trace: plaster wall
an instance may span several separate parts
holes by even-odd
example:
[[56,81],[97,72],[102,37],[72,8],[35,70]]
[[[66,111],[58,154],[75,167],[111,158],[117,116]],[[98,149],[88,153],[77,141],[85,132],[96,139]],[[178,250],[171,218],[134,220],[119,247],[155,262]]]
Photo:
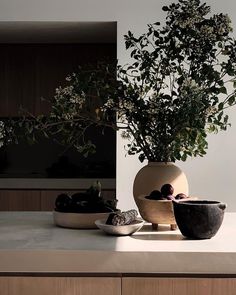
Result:
[[[0,21],[117,21],[118,25],[118,58],[121,64],[128,61],[128,53],[126,52],[123,40],[123,35],[129,30],[139,34],[145,31],[147,23],[151,23],[160,20],[164,20],[164,14],[161,9],[162,5],[171,3],[173,1],[153,0],[98,0],[33,0],[0,0]],[[184,163],[178,163],[181,168],[186,172],[189,180],[191,195],[200,196],[209,199],[215,199],[225,201],[228,205],[228,211],[236,211],[235,187],[236,179],[236,174],[235,170],[236,164],[236,107],[230,111],[232,127],[227,132],[209,137],[209,147],[208,154],[203,158],[191,159]],[[143,164],[139,163],[136,157],[127,156],[124,147],[125,143],[118,134],[117,147],[117,196],[119,200],[119,207],[122,209],[134,208],[134,202],[132,198],[132,184],[136,173]],[[232,0],[209,0],[208,2],[212,7],[212,12],[221,12],[228,13],[233,21],[233,25],[236,30],[236,2]]]

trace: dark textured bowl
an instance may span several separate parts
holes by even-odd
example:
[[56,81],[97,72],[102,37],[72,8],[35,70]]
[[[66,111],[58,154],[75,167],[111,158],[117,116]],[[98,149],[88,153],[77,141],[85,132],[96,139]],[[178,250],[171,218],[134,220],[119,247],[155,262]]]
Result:
[[180,202],[173,201],[174,211],[175,218],[180,231],[186,237],[194,239],[208,239],[212,237],[216,234],[220,227],[222,223],[224,215],[224,211],[227,205],[217,201],[199,200],[193,201],[189,201],[178,201]]

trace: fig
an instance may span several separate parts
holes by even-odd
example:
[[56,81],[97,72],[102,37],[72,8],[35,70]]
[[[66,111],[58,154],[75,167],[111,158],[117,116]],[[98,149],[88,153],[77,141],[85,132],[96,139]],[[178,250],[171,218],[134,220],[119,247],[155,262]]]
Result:
[[175,199],[177,200],[184,199],[185,199],[189,197],[183,193],[180,193],[176,195]]
[[80,193],[76,193],[71,196],[71,199],[74,201],[72,202],[87,201],[89,196],[88,195],[87,193],[79,192]]
[[160,200],[163,199],[162,196],[161,192],[159,190],[155,190],[151,192],[149,196],[145,197],[148,199],[156,200]]
[[161,192],[164,197],[166,197],[170,195],[173,195],[174,193],[174,189],[172,185],[170,184],[164,184],[161,188]]
[[69,211],[71,207],[72,199],[66,194],[60,194],[56,199],[55,204],[56,210],[62,212],[67,212]]

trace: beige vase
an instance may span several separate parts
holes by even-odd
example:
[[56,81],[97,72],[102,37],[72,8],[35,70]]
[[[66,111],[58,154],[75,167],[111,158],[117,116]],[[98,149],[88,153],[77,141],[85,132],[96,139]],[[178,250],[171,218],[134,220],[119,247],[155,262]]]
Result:
[[187,195],[189,194],[188,182],[186,176],[182,170],[171,162],[166,163],[162,162],[150,162],[140,170],[137,174],[134,181],[133,189],[133,193],[136,204],[138,205],[138,200],[139,196],[144,195],[148,195],[154,190],[160,190],[162,185],[167,183],[171,184],[174,188],[174,195],[177,195],[179,193],[183,193]]

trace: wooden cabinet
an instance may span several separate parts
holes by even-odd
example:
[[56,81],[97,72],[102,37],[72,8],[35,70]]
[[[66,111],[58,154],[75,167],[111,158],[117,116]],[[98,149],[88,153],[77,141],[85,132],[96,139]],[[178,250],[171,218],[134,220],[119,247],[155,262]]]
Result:
[[148,278],[122,278],[122,295],[236,295],[236,278]]
[[143,278],[111,277],[12,277],[0,277],[0,294],[3,295],[84,295],[236,295],[236,278],[153,278],[147,277]]
[[3,295],[121,295],[121,279],[117,278],[107,277],[108,278],[100,277],[0,277],[0,294]]
[[[0,190],[0,211],[52,211],[54,208],[55,200],[58,195],[62,193],[66,193],[70,195],[78,192],[81,190],[9,190]],[[116,191],[113,189],[108,190],[104,190],[103,193],[104,198],[109,199],[114,199],[116,195]]]
[[0,190],[0,211],[36,211],[40,210],[40,191],[20,190]]

